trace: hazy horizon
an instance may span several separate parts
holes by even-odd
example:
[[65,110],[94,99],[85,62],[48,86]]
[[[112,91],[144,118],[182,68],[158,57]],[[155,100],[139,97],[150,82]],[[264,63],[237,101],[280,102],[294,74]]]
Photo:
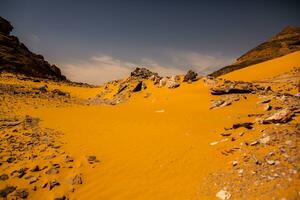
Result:
[[31,50],[35,53],[41,54],[52,64],[57,65],[70,80],[97,84],[127,76],[135,66],[144,66],[163,75],[182,74],[191,68],[201,74],[206,74],[233,62],[237,58],[247,51],[274,35],[288,25],[300,26],[300,17],[298,13],[298,6],[296,1],[266,1],[262,2],[256,1],[247,2],[229,1],[224,2],[218,1],[201,2],[195,1],[186,2],[182,1],[147,2],[139,1],[90,1],[88,5],[82,1],[60,1],[42,2],[30,0],[25,2],[0,0],[1,4],[0,10],[1,16],[10,21],[14,27],[13,33]]

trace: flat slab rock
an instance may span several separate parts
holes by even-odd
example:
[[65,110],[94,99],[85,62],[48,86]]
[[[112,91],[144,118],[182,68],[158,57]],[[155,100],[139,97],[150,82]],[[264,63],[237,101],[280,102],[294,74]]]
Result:
[[286,108],[284,109],[283,109],[264,119],[262,121],[263,124],[276,123],[285,123],[291,120],[294,115],[294,112]]

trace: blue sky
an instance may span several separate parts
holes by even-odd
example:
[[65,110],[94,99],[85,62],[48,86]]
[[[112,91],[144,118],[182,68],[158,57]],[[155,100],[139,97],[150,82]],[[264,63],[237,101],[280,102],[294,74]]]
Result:
[[138,0],[126,1],[117,0],[97,1],[90,0],[84,1],[69,0],[35,1],[0,0],[0,15],[11,22],[15,28],[13,34],[19,37],[32,51],[43,55],[48,61],[59,66],[67,77],[72,80],[93,83],[101,83],[113,79],[117,79],[127,76],[134,66],[145,66],[164,75],[183,73],[191,68],[202,74],[206,74],[216,69],[231,63],[238,57],[258,44],[266,40],[288,25],[300,26],[300,8],[296,1],[230,1],[217,1],[213,0],[207,1],[159,1],[155,0],[149,1]]

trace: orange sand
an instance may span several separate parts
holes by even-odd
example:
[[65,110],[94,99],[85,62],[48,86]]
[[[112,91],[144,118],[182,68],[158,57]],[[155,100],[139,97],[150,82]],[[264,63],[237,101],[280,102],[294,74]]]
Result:
[[221,78],[236,80],[245,81],[252,81],[261,80],[273,77],[289,71],[293,68],[296,67],[300,67],[300,51],[295,52],[275,59],[264,62],[232,72],[221,76]]

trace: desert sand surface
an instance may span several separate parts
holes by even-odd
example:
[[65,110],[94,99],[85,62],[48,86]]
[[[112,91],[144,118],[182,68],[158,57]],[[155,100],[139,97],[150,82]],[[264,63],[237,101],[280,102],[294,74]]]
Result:
[[[291,54],[232,72],[219,78],[204,77],[192,82],[182,82],[182,76],[177,79],[181,86],[174,88],[160,87],[151,80],[142,80],[146,86],[137,92],[124,91],[126,98],[112,102],[123,82],[111,82],[99,87],[91,87],[60,82],[21,79],[13,74],[2,74],[0,78],[1,94],[0,117],[0,183],[1,195],[11,199],[23,198],[34,199],[100,199],[118,200],[131,199],[162,199],[292,199],[300,199],[300,189],[299,169],[300,165],[299,148],[299,96],[294,96],[298,93],[300,57],[300,51]],[[232,88],[243,87],[230,92],[221,90],[228,85]]]

